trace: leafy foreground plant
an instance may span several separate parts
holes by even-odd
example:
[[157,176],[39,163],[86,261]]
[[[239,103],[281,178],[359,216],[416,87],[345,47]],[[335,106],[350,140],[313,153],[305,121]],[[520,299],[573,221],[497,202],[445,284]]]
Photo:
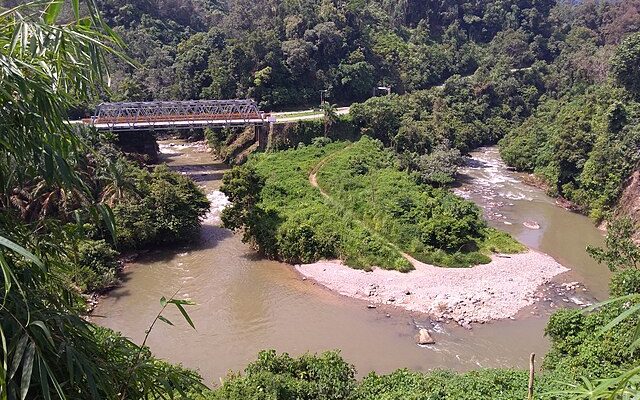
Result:
[[[565,383],[566,390],[554,390],[551,394],[558,394],[568,395],[572,400],[589,399],[599,400],[604,399],[636,399],[640,394],[640,365],[637,365],[637,349],[640,344],[640,320],[637,316],[640,311],[640,295],[635,294],[614,298],[588,308],[587,312],[615,306],[614,318],[598,330],[595,335],[597,339],[616,344],[620,353],[616,356],[602,357],[593,361],[600,365],[596,367],[586,364],[584,368],[585,375],[581,375],[577,383]],[[577,348],[582,354],[576,354],[577,359],[593,356],[582,346]],[[612,364],[612,358],[617,361],[619,366],[632,365],[629,369],[621,369]],[[620,336],[626,346],[620,349]],[[591,378],[594,374],[598,376],[609,376],[606,378]],[[611,315],[612,311],[599,311]],[[612,346],[603,347],[613,350]]]
[[[338,352],[327,352],[320,354],[307,354],[294,358],[285,353],[279,355],[273,350],[260,352],[256,361],[248,365],[243,374],[230,373],[219,388],[197,395],[195,399],[220,400],[296,399],[319,400],[403,400],[407,399],[418,400],[436,399],[447,400],[510,400],[526,398],[529,375],[527,371],[504,369],[484,369],[463,373],[441,370],[436,370],[425,373],[400,369],[388,375],[369,374],[359,381],[355,379],[355,367],[344,361]],[[556,373],[539,376],[534,383],[539,399],[564,399],[566,396],[550,396],[546,393],[555,386],[555,381],[564,377]]]
[[[69,268],[69,243],[86,237],[83,227],[87,221],[104,227],[115,239],[115,226],[110,207],[98,198],[75,167],[90,151],[66,122],[66,111],[78,101],[87,101],[100,90],[107,73],[104,56],[110,45],[119,46],[119,40],[101,20],[92,1],[36,1],[0,11],[0,177],[0,321],[2,351],[0,373],[0,399],[53,398],[168,398],[197,386],[200,380],[197,374],[155,359],[148,350],[108,330],[94,326],[81,317],[85,302],[67,284],[66,278]],[[48,205],[54,197],[63,202],[74,218],[69,224],[55,218],[48,206],[24,213],[16,207],[8,207],[16,200],[15,196],[34,186],[42,188],[37,204]],[[71,13],[67,23],[58,23],[63,8]]]

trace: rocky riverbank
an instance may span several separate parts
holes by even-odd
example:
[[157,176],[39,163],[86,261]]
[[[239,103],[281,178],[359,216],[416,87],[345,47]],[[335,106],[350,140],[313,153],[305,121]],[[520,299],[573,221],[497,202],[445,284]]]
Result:
[[495,255],[491,263],[470,268],[443,268],[429,265],[413,260],[416,269],[408,273],[384,270],[377,268],[370,272],[350,268],[339,261],[325,261],[295,266],[296,270],[303,276],[345,296],[365,300],[373,304],[386,304],[395,306],[411,311],[426,313],[436,320],[452,320],[465,327],[470,327],[470,324],[513,317],[522,309],[535,303],[539,288],[550,281],[555,276],[569,270],[547,255],[530,249],[527,253],[511,255]]

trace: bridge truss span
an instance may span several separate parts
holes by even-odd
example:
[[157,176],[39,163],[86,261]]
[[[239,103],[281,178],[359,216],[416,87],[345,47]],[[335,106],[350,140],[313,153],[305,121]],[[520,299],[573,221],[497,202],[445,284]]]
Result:
[[96,115],[84,121],[98,129],[109,130],[122,130],[126,131],[139,130],[184,129],[210,127],[225,127],[259,125],[265,125],[265,118],[264,113],[260,111],[255,101],[250,99],[244,100],[204,100],[182,101],[132,102],[108,103],[102,103],[96,107]]

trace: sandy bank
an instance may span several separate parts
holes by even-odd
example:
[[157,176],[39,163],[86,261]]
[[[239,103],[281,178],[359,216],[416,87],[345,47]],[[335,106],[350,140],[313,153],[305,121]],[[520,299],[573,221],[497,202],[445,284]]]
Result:
[[338,293],[351,297],[366,300],[374,304],[391,304],[408,310],[426,313],[437,319],[451,319],[464,326],[473,323],[512,317],[521,309],[535,302],[535,294],[539,286],[548,282],[555,276],[568,270],[548,255],[531,250],[525,253],[505,256],[494,256],[491,263],[470,268],[441,268],[414,261],[415,270],[408,273],[403,273],[375,268],[371,273],[350,268],[338,261],[322,261],[311,264],[299,265],[295,267],[302,275],[317,282]]

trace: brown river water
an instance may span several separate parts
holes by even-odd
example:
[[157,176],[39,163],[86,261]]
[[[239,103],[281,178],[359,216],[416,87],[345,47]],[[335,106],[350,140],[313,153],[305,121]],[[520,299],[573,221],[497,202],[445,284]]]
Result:
[[[124,269],[123,284],[103,298],[94,312],[93,321],[121,332],[139,343],[160,308],[159,299],[179,291],[178,297],[191,299],[198,304],[188,310],[197,330],[190,329],[174,309],[165,314],[176,326],[160,324],[153,329],[147,343],[157,356],[199,371],[208,384],[215,384],[231,370],[240,372],[263,349],[274,349],[294,355],[338,349],[346,360],[355,365],[360,376],[372,371],[387,373],[402,367],[422,371],[437,368],[448,368],[462,371],[480,367],[527,367],[529,353],[545,354],[549,344],[542,334],[552,306],[524,309],[516,319],[476,325],[470,330],[449,324],[431,323],[425,316],[384,308],[368,309],[366,303],[335,294],[309,281],[303,281],[289,265],[260,258],[239,236],[219,227],[219,213],[226,203],[224,196],[218,191],[226,166],[214,160],[202,144],[188,145],[176,141],[161,143],[162,160],[173,168],[191,176],[205,189],[212,204],[212,211],[203,224],[200,243],[189,247],[154,251],[141,255]],[[500,161],[496,148],[487,148],[474,153],[469,165],[463,169],[463,183],[456,192],[478,203],[484,210],[490,224],[505,230],[527,245],[551,255],[573,270],[556,278],[556,282],[581,282],[598,298],[606,297],[607,269],[594,263],[584,252],[586,244],[602,244],[602,235],[588,219],[560,208],[540,190],[523,184],[519,175],[508,171]],[[432,327],[437,344],[425,347],[416,346],[415,336],[420,326]],[[541,226],[536,230],[526,228],[521,223],[528,220],[535,221]],[[554,298],[556,305],[573,304],[567,299]]]

